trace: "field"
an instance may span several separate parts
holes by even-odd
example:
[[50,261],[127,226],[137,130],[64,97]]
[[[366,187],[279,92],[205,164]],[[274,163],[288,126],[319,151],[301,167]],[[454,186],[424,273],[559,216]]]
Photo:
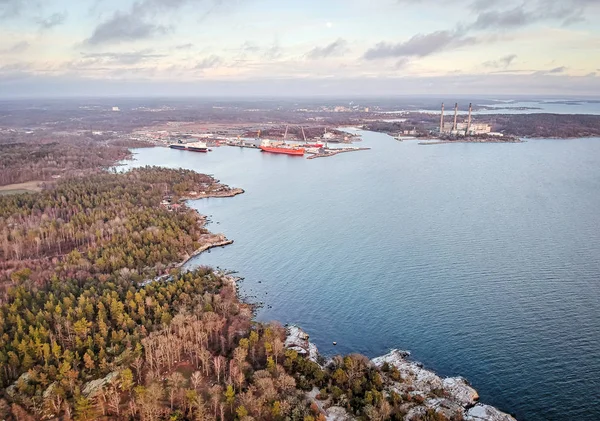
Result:
[[30,193],[37,192],[41,191],[41,181],[31,181],[29,182],[13,184],[2,186],[0,186],[0,196],[6,195],[26,193]]

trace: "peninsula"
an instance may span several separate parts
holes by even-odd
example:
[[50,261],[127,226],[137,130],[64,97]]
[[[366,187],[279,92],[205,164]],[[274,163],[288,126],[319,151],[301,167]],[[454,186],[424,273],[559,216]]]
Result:
[[18,194],[0,197],[0,218],[3,302],[0,306],[0,380],[3,390],[0,408],[2,418],[31,419],[75,418],[84,420],[105,419],[252,419],[349,420],[353,419],[432,420],[513,420],[508,415],[477,403],[477,393],[462,379],[442,379],[395,354],[371,361],[356,354],[325,361],[313,352],[303,352],[307,336],[298,330],[252,321],[252,306],[240,301],[231,278],[205,267],[188,273],[175,267],[176,263],[208,248],[226,244],[229,240],[204,228],[204,219],[180,201],[190,197],[231,196],[242,192],[219,183],[211,177],[188,171],[148,167],[115,174],[102,173],[83,178],[64,179],[36,194]]

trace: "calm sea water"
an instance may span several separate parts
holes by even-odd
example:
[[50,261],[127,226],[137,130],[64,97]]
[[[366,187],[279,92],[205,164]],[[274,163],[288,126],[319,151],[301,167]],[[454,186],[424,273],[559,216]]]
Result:
[[[505,103],[500,102],[495,106],[500,110],[483,110],[474,113],[477,114],[495,114],[499,112],[505,114],[521,114],[542,113],[565,114],[592,114],[596,115],[600,114],[600,101],[571,101],[549,100],[543,101],[520,101]],[[531,108],[523,110],[519,110],[520,107]]]
[[[585,114],[600,115],[600,101],[597,100],[583,101],[545,100],[541,101],[499,101],[493,106],[487,103],[483,105],[494,107],[490,109],[477,110],[472,113],[475,115],[504,114],[536,114],[541,113],[564,114]],[[468,104],[460,104],[458,115],[464,115],[468,114]],[[446,108],[447,115],[452,115],[454,108]],[[438,109],[424,111],[430,113],[440,113]]]
[[600,166],[600,139],[560,140],[534,140],[521,144],[465,144],[420,146],[414,141],[401,143],[386,135],[363,132],[364,144],[373,150],[314,160],[266,154],[256,150],[221,147],[205,155],[161,148],[136,150],[136,160],[128,166],[151,165],[182,167],[213,174],[224,182],[247,191],[236,198],[199,200],[190,204],[212,218],[210,229],[236,240],[233,245],[198,256],[191,262],[236,270],[244,277],[242,292],[266,304],[258,313],[259,318],[303,325],[323,354],[358,352],[374,357],[394,348],[410,350],[414,358],[445,376],[465,375],[480,392],[481,400],[514,414],[521,420],[600,420]]

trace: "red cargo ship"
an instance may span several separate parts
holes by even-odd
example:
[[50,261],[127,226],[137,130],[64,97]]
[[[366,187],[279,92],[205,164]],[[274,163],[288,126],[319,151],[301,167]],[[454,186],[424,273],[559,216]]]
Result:
[[264,140],[260,146],[261,151],[266,152],[291,155],[299,156],[303,156],[305,152],[305,148],[295,146],[291,146],[284,143],[272,143],[268,140]]

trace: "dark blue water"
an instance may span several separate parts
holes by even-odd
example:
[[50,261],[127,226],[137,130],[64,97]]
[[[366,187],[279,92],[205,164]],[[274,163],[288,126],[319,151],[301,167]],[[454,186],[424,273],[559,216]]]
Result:
[[374,149],[314,160],[274,155],[230,147],[217,148],[207,155],[158,148],[137,150],[135,165],[159,165],[188,168],[212,174],[230,185],[245,188],[246,194],[234,198],[201,200],[191,204],[212,218],[209,228],[236,240],[231,246],[199,256],[192,262],[237,270],[244,278],[242,292],[266,303],[259,313],[259,319],[298,323],[306,329],[324,354],[359,352],[375,357],[394,347],[412,351],[413,357],[441,374],[466,376],[478,390],[483,401],[515,414],[521,420],[600,420],[600,155],[600,139],[562,140],[533,140],[523,144],[466,144],[419,146],[415,142],[401,143],[383,134],[365,133],[363,144]]

